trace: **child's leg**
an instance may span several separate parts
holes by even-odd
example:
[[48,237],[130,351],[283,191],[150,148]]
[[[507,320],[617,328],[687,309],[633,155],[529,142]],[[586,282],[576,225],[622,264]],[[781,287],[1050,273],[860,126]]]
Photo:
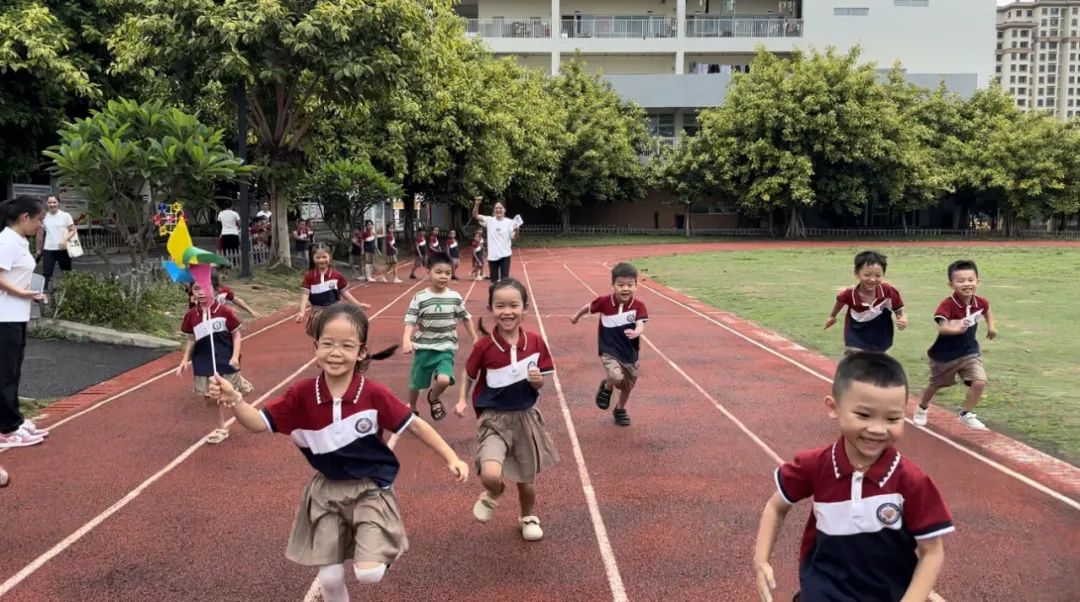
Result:
[[961,414],[964,414],[973,411],[980,401],[985,389],[986,383],[985,381],[974,381],[970,385],[966,394],[965,400]]
[[924,410],[928,409],[930,403],[935,395],[940,389],[942,387],[932,384],[924,390],[921,396],[919,407]]
[[620,386],[619,389],[619,397],[616,408],[621,409],[625,408],[627,402],[630,395],[631,390],[627,388]]
[[324,566],[319,569],[318,578],[324,602],[348,602],[349,598],[345,578],[345,568],[343,564],[337,564]]
[[441,396],[451,384],[451,377],[446,374],[438,374],[436,377],[434,382],[430,389],[429,398],[438,400]]
[[536,493],[534,483],[517,483],[519,502],[521,510],[520,515],[522,517],[532,516],[535,504]]
[[357,582],[363,584],[376,584],[381,581],[387,569],[387,565],[383,563],[373,562],[356,562],[353,567]]
[[417,413],[417,405],[419,394],[419,390],[410,388],[408,402],[411,409],[413,413]]
[[492,499],[497,498],[506,490],[502,480],[502,463],[492,460],[487,460],[482,463],[480,476],[481,482],[487,492]]

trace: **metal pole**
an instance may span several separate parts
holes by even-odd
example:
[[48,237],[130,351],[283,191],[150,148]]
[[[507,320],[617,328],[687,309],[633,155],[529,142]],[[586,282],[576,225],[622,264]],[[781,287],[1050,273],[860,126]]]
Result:
[[[246,176],[239,181],[239,213],[241,221],[241,268],[240,277],[245,278],[252,278],[250,223],[249,188],[248,180]],[[247,129],[248,125],[245,83],[242,79],[237,82],[235,89],[235,100],[237,112],[237,156],[246,163],[248,158],[247,147]]]

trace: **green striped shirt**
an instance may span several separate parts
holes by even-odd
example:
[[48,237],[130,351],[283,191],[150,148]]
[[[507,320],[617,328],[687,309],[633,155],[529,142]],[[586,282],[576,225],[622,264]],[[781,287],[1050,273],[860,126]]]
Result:
[[428,288],[417,293],[411,301],[405,316],[405,324],[417,326],[413,338],[414,348],[438,351],[455,351],[458,345],[457,330],[457,322],[471,319],[460,293],[449,288],[440,293],[434,292]]

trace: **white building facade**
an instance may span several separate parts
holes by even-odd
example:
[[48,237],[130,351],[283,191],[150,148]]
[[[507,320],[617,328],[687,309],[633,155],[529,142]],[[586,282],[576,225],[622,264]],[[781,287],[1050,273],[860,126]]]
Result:
[[997,58],[996,73],[1003,89],[1011,95],[1019,109],[1051,111],[1061,119],[1069,119],[1080,115],[1080,0],[1054,1],[1037,0],[1033,2],[1014,2],[997,8]]

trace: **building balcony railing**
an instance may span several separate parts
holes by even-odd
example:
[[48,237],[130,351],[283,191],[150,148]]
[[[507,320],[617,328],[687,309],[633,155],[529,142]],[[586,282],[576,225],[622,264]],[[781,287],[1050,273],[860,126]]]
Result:
[[483,20],[477,19],[466,19],[466,35],[471,37],[478,36],[484,38],[551,38],[551,24],[549,20],[537,19],[514,20],[498,19]]
[[736,17],[695,17],[687,20],[686,25],[686,36],[692,38],[752,37],[801,37],[803,29],[803,19]]
[[596,15],[583,15],[579,17],[562,19],[561,36],[565,38],[601,38],[605,39],[618,38],[630,39],[635,38],[677,38],[676,19],[655,16],[621,15],[604,16]]

